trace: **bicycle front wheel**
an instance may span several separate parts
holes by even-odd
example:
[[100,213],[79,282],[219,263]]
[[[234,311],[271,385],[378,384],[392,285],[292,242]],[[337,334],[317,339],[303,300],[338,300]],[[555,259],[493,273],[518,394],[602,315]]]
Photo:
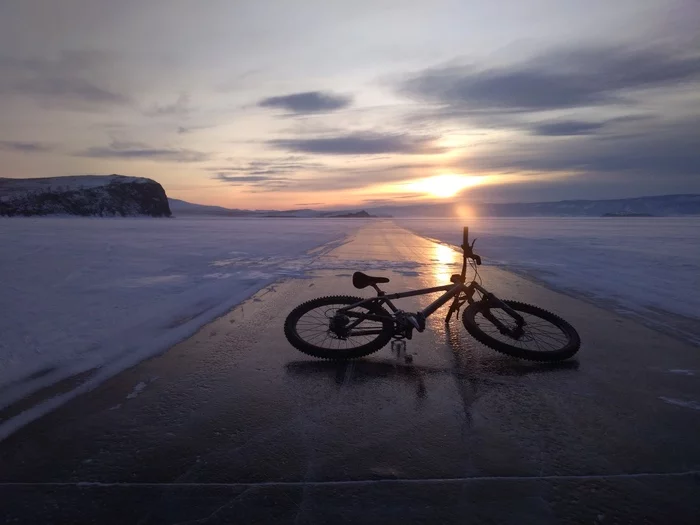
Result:
[[[525,323],[520,331],[515,330],[516,322],[503,308],[480,301],[472,304],[465,310],[462,318],[465,328],[475,339],[497,351],[516,357],[536,361],[560,361],[570,358],[579,350],[581,342],[578,333],[567,321],[552,313],[536,306],[505,299],[504,303],[523,317]],[[507,330],[502,331],[492,320],[498,320]]]
[[[385,309],[377,305],[365,304],[351,309],[347,317],[337,316],[337,310],[362,301],[364,298],[348,296],[331,296],[311,300],[296,307],[286,319],[284,327],[285,336],[292,345],[300,351],[312,356],[328,359],[349,359],[361,357],[372,353],[383,347],[392,339],[394,325],[393,320]],[[335,322],[351,326],[345,333],[333,327]],[[372,314],[373,319],[362,318],[363,314]]]

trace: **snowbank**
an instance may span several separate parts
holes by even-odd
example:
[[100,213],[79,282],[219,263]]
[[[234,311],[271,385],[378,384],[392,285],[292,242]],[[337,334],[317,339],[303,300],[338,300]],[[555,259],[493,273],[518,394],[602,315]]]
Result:
[[93,219],[67,218],[0,219],[0,269],[4,285],[0,300],[0,408],[44,387],[79,373],[97,369],[102,379],[172,346],[269,283],[284,275],[299,276],[327,249],[305,255],[312,248],[340,239],[366,222],[361,220],[277,219],[231,219],[201,218],[165,220],[141,219]]
[[469,226],[471,239],[478,238],[475,251],[481,255],[485,264],[503,265],[512,270],[529,274],[557,288],[605,301],[649,318],[667,313],[682,315],[695,320],[700,319],[700,241],[700,217],[682,218],[560,218],[485,218],[455,219],[396,219],[397,223],[419,234],[454,245],[461,244],[462,226]]

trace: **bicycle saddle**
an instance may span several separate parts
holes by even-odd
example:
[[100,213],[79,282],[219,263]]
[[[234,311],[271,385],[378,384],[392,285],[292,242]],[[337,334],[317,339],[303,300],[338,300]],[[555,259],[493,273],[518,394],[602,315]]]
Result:
[[354,272],[352,280],[353,284],[356,288],[361,289],[374,284],[383,283],[387,283],[391,280],[386,277],[375,277],[367,275],[361,272]]

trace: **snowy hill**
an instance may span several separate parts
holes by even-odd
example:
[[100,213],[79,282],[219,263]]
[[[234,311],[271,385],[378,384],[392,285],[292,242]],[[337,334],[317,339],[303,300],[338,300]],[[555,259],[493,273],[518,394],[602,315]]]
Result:
[[170,210],[165,192],[160,184],[150,179],[115,175],[87,175],[83,176],[56,177],[32,179],[20,179],[0,178],[0,215],[12,216],[19,215],[25,216],[65,214],[88,216],[92,215],[105,216],[133,216],[146,215],[155,217],[170,216]]

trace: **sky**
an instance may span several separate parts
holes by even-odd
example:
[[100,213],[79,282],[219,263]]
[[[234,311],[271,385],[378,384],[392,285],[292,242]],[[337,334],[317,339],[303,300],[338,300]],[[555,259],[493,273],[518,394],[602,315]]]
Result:
[[301,0],[206,0],[21,0],[0,0],[0,177],[24,178],[111,173],[152,178],[162,184],[169,196],[198,203],[250,209],[357,207],[445,200],[499,202],[613,198],[700,192],[700,4],[697,0]]

